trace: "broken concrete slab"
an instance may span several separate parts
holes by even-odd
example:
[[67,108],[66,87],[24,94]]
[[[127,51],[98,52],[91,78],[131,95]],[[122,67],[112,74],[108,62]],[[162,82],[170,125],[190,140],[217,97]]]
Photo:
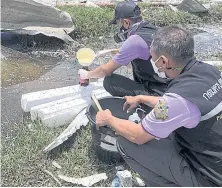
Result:
[[208,11],[203,5],[196,0],[183,0],[183,2],[182,3],[178,5],[177,9],[188,12],[193,14],[202,13],[207,13]]
[[79,113],[70,124],[58,137],[43,150],[44,152],[48,152],[62,144],[65,141],[77,131],[81,126],[85,126],[87,125],[89,121],[86,115],[86,109],[85,109]]
[[60,10],[53,7],[41,4],[36,2],[32,0],[8,0],[2,2],[1,7],[2,12],[1,13],[2,17],[1,22],[1,30],[4,30],[6,32],[10,32],[19,35],[26,35],[35,36],[36,41],[41,34],[48,37],[55,37],[67,43],[75,42],[68,34],[73,31],[74,27],[73,21],[70,15],[66,12]]

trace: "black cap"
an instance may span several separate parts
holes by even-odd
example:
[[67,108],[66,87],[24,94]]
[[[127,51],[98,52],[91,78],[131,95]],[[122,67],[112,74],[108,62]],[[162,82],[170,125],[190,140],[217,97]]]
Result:
[[125,18],[129,18],[133,17],[138,16],[141,14],[140,8],[132,1],[125,1],[123,2],[119,2],[116,7],[115,10],[115,16],[109,23],[109,25],[114,24],[116,24],[118,19]]

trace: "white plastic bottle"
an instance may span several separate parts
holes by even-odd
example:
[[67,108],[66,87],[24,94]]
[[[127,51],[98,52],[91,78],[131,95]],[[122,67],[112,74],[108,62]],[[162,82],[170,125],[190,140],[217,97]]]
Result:
[[134,112],[133,114],[129,116],[128,120],[133,121],[131,122],[139,123],[141,119],[139,118],[141,117],[139,117],[137,112]]
[[83,99],[87,101],[87,103],[90,103],[91,101],[91,97],[93,88],[92,84],[90,84],[86,86],[80,86],[81,90],[81,95]]

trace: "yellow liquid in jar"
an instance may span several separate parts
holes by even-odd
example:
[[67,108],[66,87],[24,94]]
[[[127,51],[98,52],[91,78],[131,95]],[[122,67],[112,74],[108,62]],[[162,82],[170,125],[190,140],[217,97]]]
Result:
[[89,48],[83,48],[79,50],[78,51],[76,54],[76,56],[80,64],[83,63],[81,64],[88,65],[86,64],[90,65],[94,59],[95,55],[94,51]]

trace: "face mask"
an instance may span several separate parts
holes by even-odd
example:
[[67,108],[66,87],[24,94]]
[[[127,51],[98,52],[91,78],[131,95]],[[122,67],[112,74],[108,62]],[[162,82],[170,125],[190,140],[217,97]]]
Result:
[[167,78],[166,74],[164,73],[166,72],[160,72],[157,66],[156,67],[156,62],[158,62],[161,57],[159,57],[155,62],[151,59],[150,61],[154,70],[155,73],[161,78]]
[[126,29],[122,26],[123,27],[118,27],[116,30],[115,35],[114,33],[114,38],[115,42],[119,43],[120,42],[124,42],[127,38],[128,30]]
[[125,29],[122,24],[122,22],[120,19],[117,23],[118,26],[117,27],[115,32],[114,37],[115,42],[120,43],[118,42],[123,42],[127,39],[128,33],[131,29],[129,28],[130,29]]

